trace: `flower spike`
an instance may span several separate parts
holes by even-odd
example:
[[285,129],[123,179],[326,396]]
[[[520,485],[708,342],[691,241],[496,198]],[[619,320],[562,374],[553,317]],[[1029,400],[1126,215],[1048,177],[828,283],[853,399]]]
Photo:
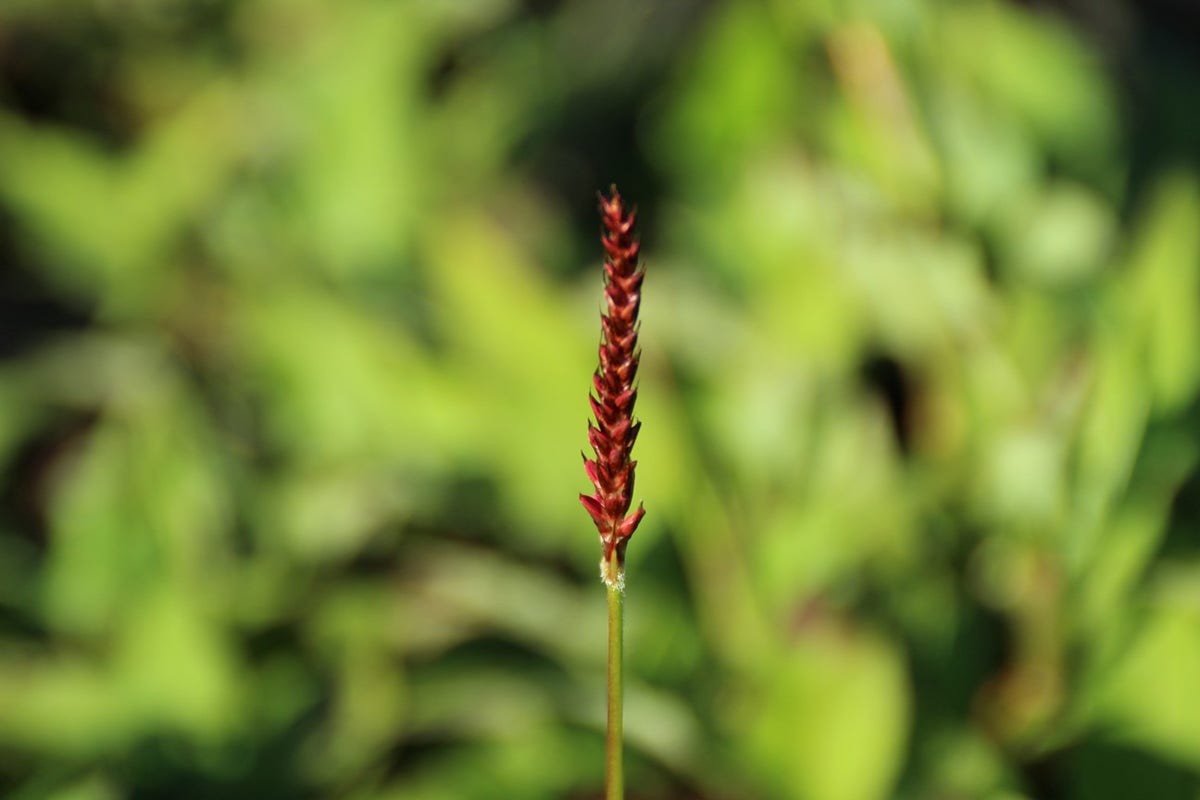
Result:
[[644,271],[638,263],[640,245],[634,233],[635,211],[627,211],[614,184],[608,197],[599,196],[599,208],[604,228],[602,243],[605,253],[605,312],[601,317],[601,339],[599,347],[599,366],[592,380],[594,394],[589,397],[596,424],[588,423],[588,440],[595,453],[595,459],[585,459],[585,470],[596,491],[591,495],[580,495],[580,500],[597,527],[602,545],[601,574],[610,586],[622,586],[625,547],[646,512],[640,507],[630,515],[636,462],[629,457],[641,425],[632,419],[637,393],[634,385],[640,354],[637,346],[639,327],[638,320]]

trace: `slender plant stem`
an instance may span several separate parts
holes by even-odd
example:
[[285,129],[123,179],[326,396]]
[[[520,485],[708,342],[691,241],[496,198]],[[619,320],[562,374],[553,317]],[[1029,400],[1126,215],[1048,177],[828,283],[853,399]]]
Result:
[[[623,639],[623,589],[614,581],[607,585],[608,605],[608,660],[607,669],[608,695],[606,753],[606,800],[624,800],[623,764],[623,721],[622,717],[623,677],[622,657]],[[614,550],[608,567],[613,575],[618,575],[618,555]]]

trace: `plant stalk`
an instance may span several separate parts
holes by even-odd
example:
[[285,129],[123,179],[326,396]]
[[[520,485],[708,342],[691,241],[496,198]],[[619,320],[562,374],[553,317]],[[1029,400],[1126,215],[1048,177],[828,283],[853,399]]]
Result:
[[[622,649],[623,645],[623,581],[607,581],[608,609],[608,641],[607,692],[608,696],[606,750],[606,800],[624,800],[623,780],[623,711],[622,707],[623,685]],[[607,565],[610,575],[620,575],[619,554],[614,550]]]

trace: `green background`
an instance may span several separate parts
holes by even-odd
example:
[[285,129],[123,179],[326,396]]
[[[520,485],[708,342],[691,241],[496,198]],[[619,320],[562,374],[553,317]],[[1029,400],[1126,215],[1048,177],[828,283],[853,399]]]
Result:
[[736,800],[1194,799],[1200,797],[1200,403],[1199,19],[1187,3],[1020,3],[979,0],[746,1],[6,0],[0,12],[0,792],[9,799],[336,798],[375,800],[597,798],[602,783],[605,617],[595,529],[578,503],[601,289],[596,192],[615,181],[640,210],[645,265],[637,494],[649,513],[628,549],[626,734],[629,798]]

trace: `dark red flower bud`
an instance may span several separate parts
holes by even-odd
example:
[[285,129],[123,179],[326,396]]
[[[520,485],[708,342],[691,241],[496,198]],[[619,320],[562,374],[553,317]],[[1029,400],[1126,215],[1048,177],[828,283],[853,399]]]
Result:
[[[613,185],[609,198],[600,197],[600,211],[604,229],[606,313],[602,314],[599,365],[593,379],[594,394],[589,397],[596,424],[588,426],[588,441],[595,453],[595,459],[584,458],[586,473],[596,489],[593,495],[580,495],[580,500],[597,526],[602,544],[601,572],[606,581],[620,586],[625,547],[645,513],[641,506],[630,515],[636,463],[629,458],[640,427],[632,418],[637,392],[633,385],[640,355],[637,348],[639,311],[644,270],[638,267],[639,243],[634,234],[635,212],[626,212],[621,197]],[[615,555],[617,574],[610,572]]]

